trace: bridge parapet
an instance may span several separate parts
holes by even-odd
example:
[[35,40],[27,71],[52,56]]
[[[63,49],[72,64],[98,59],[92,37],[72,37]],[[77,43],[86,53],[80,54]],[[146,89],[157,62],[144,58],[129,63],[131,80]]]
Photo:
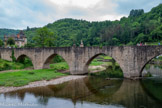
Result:
[[11,49],[1,48],[0,51],[1,58],[7,60],[11,61],[12,50],[14,50],[14,54],[17,60],[25,55],[31,59],[34,66],[34,69],[37,69],[50,68],[48,67],[52,59],[55,55],[59,55],[63,57],[68,64],[70,69],[70,73],[73,74],[87,74],[88,72],[88,67],[90,63],[93,59],[99,55],[104,54],[109,56],[115,59],[116,61],[120,66],[124,74],[124,77],[129,78],[134,77],[138,77],[142,75],[141,72],[145,65],[152,59],[157,56],[162,54],[162,46],[118,46],[120,47],[114,46],[107,46],[103,47],[64,47],[44,48],[25,48]]

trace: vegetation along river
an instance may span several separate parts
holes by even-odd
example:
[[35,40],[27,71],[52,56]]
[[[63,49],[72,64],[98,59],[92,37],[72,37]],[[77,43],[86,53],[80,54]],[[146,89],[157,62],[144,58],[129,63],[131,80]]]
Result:
[[0,94],[0,107],[15,108],[69,108],[160,108],[162,105],[162,78],[158,77],[155,77],[145,78],[141,80],[136,80],[118,79],[106,80],[105,77],[99,76],[87,76],[87,77],[63,83],[63,84],[54,85],[50,85],[43,87],[39,87],[23,89],[2,94]]

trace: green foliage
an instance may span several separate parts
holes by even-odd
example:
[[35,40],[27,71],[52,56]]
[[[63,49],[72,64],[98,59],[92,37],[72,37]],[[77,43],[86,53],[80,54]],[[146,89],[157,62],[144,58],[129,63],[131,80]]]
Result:
[[0,71],[14,69],[23,69],[24,67],[24,65],[20,63],[17,63],[4,60],[0,59]]
[[14,34],[15,35],[19,33],[21,31],[17,30],[7,29],[0,29],[0,38],[3,39],[4,35],[13,35]]
[[55,70],[51,69],[44,69],[42,70],[34,70],[22,71],[12,72],[0,73],[0,86],[16,86],[14,87],[23,86],[29,84],[31,82],[43,80],[48,80],[56,78],[61,76],[65,76],[67,74],[59,73]]
[[129,46],[134,45],[134,44],[131,40],[127,45]]
[[9,46],[15,45],[15,41],[11,36],[9,39],[8,37],[7,44],[7,45],[11,45]]
[[12,62],[16,62],[16,59],[14,55],[14,49],[12,49],[12,55],[11,56]]
[[142,33],[140,33],[137,37],[135,43],[135,44],[140,43],[144,43],[148,41],[148,37]]
[[147,92],[153,96],[154,98],[160,102],[162,101],[162,92],[161,94],[162,88],[162,79],[160,76],[159,78],[155,77],[157,78],[146,78],[142,80],[141,79],[141,83],[144,89],[148,91]]
[[145,74],[144,77],[152,77],[152,74],[149,72]]
[[32,67],[33,66],[32,61],[27,57],[25,57],[23,58],[18,61],[16,61],[24,65],[24,68],[28,67]]
[[24,47],[27,48],[31,48],[35,46],[35,44],[33,43],[27,43],[27,45],[26,43]]
[[0,46],[1,48],[4,44],[2,40],[0,38]]
[[112,66],[109,66],[105,71],[94,73],[90,73],[91,76],[97,76],[105,78],[109,77],[110,78],[123,78],[123,73],[119,66],[118,65],[114,71],[112,68]]
[[65,62],[65,61],[61,56],[57,55],[56,55],[53,60],[53,63]]
[[49,28],[44,27],[37,30],[37,37],[36,35],[33,39],[35,43],[35,46],[40,47],[50,47],[55,46],[55,43],[56,37],[53,32],[51,32],[47,29]]
[[113,78],[123,78],[123,73],[119,66],[116,66],[114,70],[113,67],[109,66],[105,71],[106,73],[107,71],[108,77]]
[[140,9],[136,10],[131,10],[129,17],[137,17],[143,14],[144,14],[144,10],[143,9]]

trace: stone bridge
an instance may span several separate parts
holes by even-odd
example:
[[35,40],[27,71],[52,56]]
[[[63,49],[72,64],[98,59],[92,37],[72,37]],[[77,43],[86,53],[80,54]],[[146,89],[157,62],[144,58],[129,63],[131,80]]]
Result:
[[19,48],[15,49],[7,48],[9,49],[3,48],[0,49],[0,54],[1,58],[7,60],[11,61],[12,50],[14,50],[14,56],[15,56],[17,60],[24,58],[26,56],[30,58],[33,64],[35,70],[36,69],[40,69],[49,68],[49,64],[52,62],[52,58],[57,55],[59,55],[63,57],[68,64],[70,69],[70,73],[73,74],[87,74],[88,72],[88,67],[92,60],[96,57],[100,55],[104,54],[111,57],[115,59],[116,61],[120,66],[123,72],[125,78],[139,77],[142,75],[142,71],[146,64],[155,57],[161,55],[162,53],[162,46],[119,46],[121,47],[113,46],[107,46],[103,47],[64,47],[44,48]]

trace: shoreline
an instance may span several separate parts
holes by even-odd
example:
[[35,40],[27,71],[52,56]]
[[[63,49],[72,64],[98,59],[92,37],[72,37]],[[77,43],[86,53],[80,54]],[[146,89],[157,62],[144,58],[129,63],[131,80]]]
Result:
[[5,86],[0,87],[0,94],[7,93],[8,92],[15,91],[28,88],[41,87],[50,85],[54,85],[61,84],[65,82],[67,82],[73,80],[81,79],[87,77],[86,75],[70,75],[66,76],[60,77],[47,81],[45,80],[40,81],[32,82],[27,85],[19,87],[3,87]]
[[[64,76],[58,77],[54,79],[48,80],[50,81],[44,80],[38,81],[29,83],[28,85],[17,87],[9,86],[11,87],[0,86],[0,94],[1,94],[5,93],[19,90],[28,88],[41,87],[50,85],[54,85],[61,84],[65,82],[67,82],[73,80],[81,79],[87,77],[87,75],[67,75],[69,76]],[[3,71],[0,71],[0,73],[10,72],[21,71],[19,70],[7,70]],[[101,69],[100,69],[96,71],[90,71],[93,73],[101,71]],[[69,71],[67,70],[63,71],[58,71],[64,73]],[[92,69],[97,67],[98,66],[94,66]],[[29,69],[27,70],[31,70],[33,69]],[[26,69],[21,69],[24,70]]]

